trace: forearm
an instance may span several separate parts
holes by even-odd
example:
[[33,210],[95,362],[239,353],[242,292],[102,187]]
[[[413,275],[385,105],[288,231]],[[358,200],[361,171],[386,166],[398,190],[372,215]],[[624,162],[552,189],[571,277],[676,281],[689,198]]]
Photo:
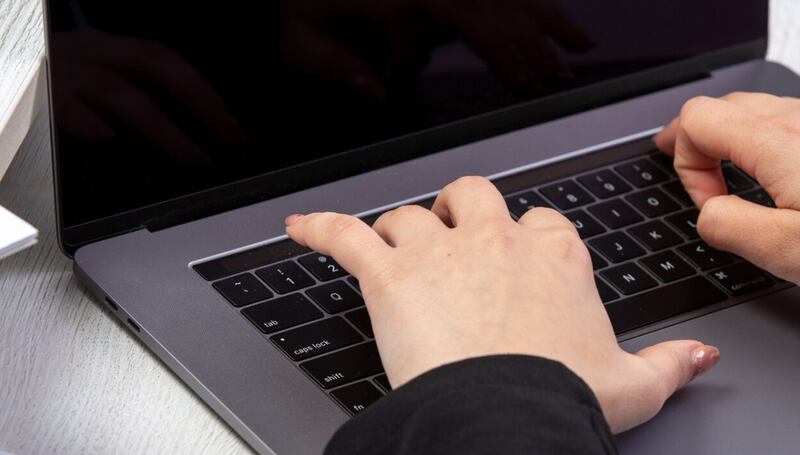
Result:
[[612,437],[596,399],[586,384],[561,364],[540,358],[523,356],[494,356],[467,360],[435,369],[401,387],[343,426],[329,443],[325,455],[350,454],[458,454],[481,453],[525,454],[606,454],[617,453]]

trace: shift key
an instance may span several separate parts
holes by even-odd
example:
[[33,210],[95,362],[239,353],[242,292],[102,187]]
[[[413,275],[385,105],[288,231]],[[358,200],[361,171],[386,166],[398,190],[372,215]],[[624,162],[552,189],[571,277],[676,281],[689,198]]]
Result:
[[305,362],[301,366],[308,374],[324,388],[328,389],[380,373],[383,369],[376,345],[373,341]]

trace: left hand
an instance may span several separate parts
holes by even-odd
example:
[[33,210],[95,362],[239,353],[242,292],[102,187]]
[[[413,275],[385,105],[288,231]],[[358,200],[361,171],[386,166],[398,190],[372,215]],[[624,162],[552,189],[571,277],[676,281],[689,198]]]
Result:
[[376,340],[388,378],[395,388],[436,367],[469,358],[502,354],[519,354],[544,357],[562,362],[586,382],[595,393],[612,430],[618,433],[652,418],[675,391],[715,364],[720,354],[716,348],[691,340],[664,342],[631,355],[620,348],[596,289],[589,253],[572,224],[556,211],[536,207],[516,222],[510,216],[503,198],[490,181],[468,176],[444,188],[430,211],[417,206],[400,207],[381,216],[372,228],[355,217],[332,213],[289,216],[286,221],[288,235],[297,242],[332,257],[358,278],[373,325]]

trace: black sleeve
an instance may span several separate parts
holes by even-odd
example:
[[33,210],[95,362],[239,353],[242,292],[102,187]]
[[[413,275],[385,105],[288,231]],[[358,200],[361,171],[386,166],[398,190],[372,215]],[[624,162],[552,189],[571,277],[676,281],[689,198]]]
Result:
[[440,367],[421,376],[394,391],[348,422],[336,433],[326,448],[325,455],[362,454],[398,455],[435,454],[616,454],[616,448],[612,436],[593,393],[582,380],[560,363],[536,357],[509,355],[471,359]]

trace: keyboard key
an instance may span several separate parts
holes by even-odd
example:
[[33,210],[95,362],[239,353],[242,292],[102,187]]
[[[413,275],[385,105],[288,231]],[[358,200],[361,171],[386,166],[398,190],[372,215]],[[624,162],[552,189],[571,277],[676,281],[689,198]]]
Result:
[[304,362],[301,366],[321,387],[328,389],[342,385],[380,373],[383,369],[375,343],[369,342]]
[[589,248],[591,260],[593,266],[593,270],[597,270],[604,267],[608,265],[608,262],[603,259],[600,255],[596,253],[593,249]]
[[337,313],[364,305],[364,302],[360,295],[343,281],[337,281],[312,288],[305,292],[311,299],[322,307],[327,313],[332,314]]
[[382,397],[383,395],[377,388],[366,381],[362,381],[336,390],[331,392],[332,396],[353,415],[360,413],[373,403]]
[[368,337],[372,338],[374,335],[373,331],[369,317],[368,312],[365,307],[346,314],[346,318],[364,334]]
[[657,288],[632,297],[610,303],[605,306],[615,331],[619,334],[663,320],[725,300],[727,296],[704,277],[697,276],[678,282]]
[[717,250],[709,246],[704,241],[700,241],[677,248],[681,253],[687,257],[702,270],[707,270],[728,264],[733,262],[733,256],[728,253]]
[[260,301],[267,300],[273,296],[272,292],[265,286],[252,274],[247,273],[213,283],[214,288],[224,296],[234,307],[239,307],[251,304]]
[[628,233],[645,245],[652,251],[658,251],[682,243],[683,239],[676,233],[661,221],[653,221],[629,228]]
[[589,241],[589,244],[598,251],[606,258],[613,263],[619,263],[645,254],[645,250],[638,245],[628,236],[621,232],[613,232],[613,233],[599,237]]
[[766,288],[774,284],[773,280],[764,272],[752,264],[745,262],[741,262],[708,274],[710,278],[714,280],[734,296],[738,296]]
[[532,190],[526,192],[511,196],[505,198],[507,204],[510,212],[518,218],[522,217],[527,211],[536,207],[541,207],[552,208],[546,201]]
[[582,239],[588,238],[605,232],[607,231],[603,226],[591,217],[583,210],[575,210],[564,215],[572,222]]
[[347,278],[347,282],[353,287],[360,292],[360,285],[358,279],[355,279],[357,278],[351,276]]
[[596,217],[611,229],[616,229],[630,225],[643,220],[643,217],[629,205],[620,199],[616,199],[605,202],[589,207],[589,212]]
[[595,282],[602,302],[605,303],[612,301],[619,298],[619,294],[615,291],[607,284],[603,281],[595,277]]
[[658,165],[664,170],[668,173],[674,176],[677,176],[677,173],[674,167],[674,161],[672,157],[662,152],[659,151],[649,156],[649,158]]
[[374,378],[374,382],[378,384],[381,388],[387,392],[391,391],[392,389],[387,376],[386,377],[385,373]]
[[569,210],[594,202],[594,198],[590,195],[573,181],[567,180],[541,188],[540,191],[543,194],[561,210]]
[[329,256],[322,255],[317,253],[312,253],[312,254],[304,256],[297,260],[318,279],[321,281],[328,281],[347,275],[347,273],[334,259]]
[[613,168],[618,172],[627,180],[636,187],[642,188],[666,181],[669,177],[655,165],[652,161],[646,159],[642,159],[634,162],[621,165]]
[[626,200],[647,216],[653,218],[657,217],[680,210],[680,206],[666,195],[664,192],[657,188],[651,188],[625,197]]
[[670,195],[676,199],[685,206],[690,207],[694,207],[694,204],[691,198],[686,191],[682,183],[676,180],[677,181],[670,182],[663,185],[663,187]]
[[758,189],[753,191],[742,194],[741,197],[746,200],[769,208],[776,208],[776,204],[766,191],[762,189]]
[[334,317],[300,327],[271,337],[273,342],[294,361],[300,361],[335,350],[361,342],[364,338],[340,317]]
[[722,169],[724,179],[730,194],[737,194],[751,189],[755,187],[755,184],[741,172],[732,166],[723,166]]
[[666,251],[643,259],[639,262],[644,266],[661,280],[666,283],[674,281],[692,275],[696,273],[694,268],[683,260],[675,253],[671,251]]
[[604,199],[623,194],[631,190],[631,187],[610,170],[601,170],[578,178],[578,181],[591,191],[597,198]]
[[666,220],[691,240],[699,238],[697,231],[697,220],[700,212],[695,208],[666,217]]
[[268,284],[274,290],[280,294],[284,294],[304,288],[315,284],[315,280],[299,266],[295,262],[288,261],[279,264],[263,268],[256,271],[256,275]]
[[308,253],[310,250],[290,240],[286,240],[261,246],[191,266],[195,271],[208,281],[212,281],[229,276],[238,274],[260,266],[286,260],[296,256]]
[[300,294],[291,294],[291,295],[253,306],[246,309],[242,310],[242,314],[250,320],[262,332],[267,334],[287,329],[300,324],[321,318],[323,315],[310,301]]
[[657,286],[657,282],[652,278],[642,269],[633,263],[629,263],[599,272],[602,276],[624,294],[629,295]]

